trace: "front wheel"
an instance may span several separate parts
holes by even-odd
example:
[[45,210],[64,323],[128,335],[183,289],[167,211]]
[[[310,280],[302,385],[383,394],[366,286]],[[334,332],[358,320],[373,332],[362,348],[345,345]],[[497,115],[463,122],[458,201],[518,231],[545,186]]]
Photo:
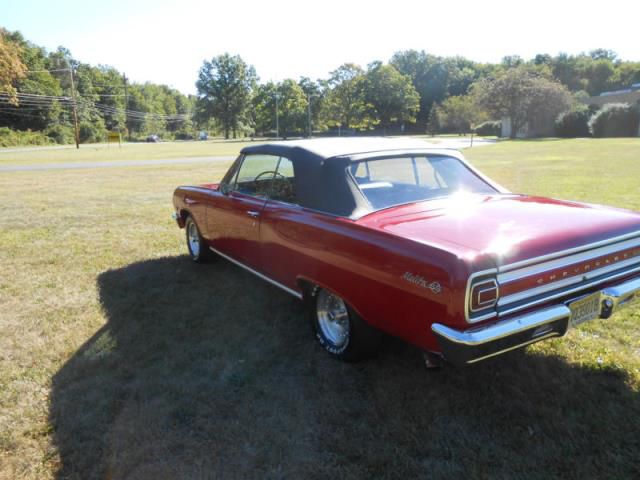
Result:
[[309,312],[316,337],[323,348],[334,357],[345,361],[352,362],[362,360],[371,356],[376,352],[380,342],[381,334],[370,326],[350,307],[346,304],[342,298],[326,289],[317,288],[307,300]]
[[211,260],[214,256],[200,232],[195,222],[190,215],[185,222],[186,241],[190,257],[194,261],[198,263],[204,263]]

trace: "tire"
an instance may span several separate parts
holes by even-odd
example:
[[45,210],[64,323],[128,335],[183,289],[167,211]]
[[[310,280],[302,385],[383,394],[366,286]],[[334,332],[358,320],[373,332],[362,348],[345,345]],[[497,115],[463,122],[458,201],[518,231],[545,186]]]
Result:
[[185,222],[185,233],[187,246],[190,257],[194,262],[201,263],[205,263],[211,261],[215,256],[213,252],[209,249],[208,245],[200,233],[200,231],[192,217],[188,216]]
[[370,326],[348,305],[339,296],[325,289],[317,288],[309,292],[306,299],[308,314],[310,318],[315,336],[322,347],[333,357],[348,362],[356,362],[372,357],[377,351],[382,337],[381,333]]

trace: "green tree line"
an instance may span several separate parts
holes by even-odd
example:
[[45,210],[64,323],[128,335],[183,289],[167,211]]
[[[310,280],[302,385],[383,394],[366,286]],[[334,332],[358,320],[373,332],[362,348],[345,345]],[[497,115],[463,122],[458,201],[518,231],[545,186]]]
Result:
[[[75,98],[77,109],[80,138],[82,142],[103,141],[107,131],[116,131],[135,139],[144,137],[150,134],[163,134],[171,137],[190,136],[193,130],[191,113],[194,109],[195,97],[185,95],[167,86],[150,83],[130,83],[123,74],[113,67],[101,65],[93,66],[74,59],[69,51],[63,47],[51,52],[26,40],[19,32],[10,32],[0,29],[0,64],[14,64],[12,79],[3,79],[0,89],[0,127],[7,127],[17,131],[33,131],[42,132],[46,138],[59,143],[71,143],[74,139],[72,107]],[[73,91],[71,84],[73,71]]]
[[[535,115],[555,113],[570,109],[578,99],[640,83],[640,62],[622,61],[610,50],[600,49],[576,55],[561,53],[557,55],[540,54],[528,60],[515,56],[505,57],[500,63],[480,63],[461,57],[443,57],[416,50],[397,51],[387,62],[375,61],[365,67],[349,63],[339,66],[324,79],[300,78],[261,82],[255,69],[238,56],[225,53],[203,62],[196,80],[197,95],[187,96],[164,85],[131,83],[115,67],[93,66],[78,61],[62,46],[51,53],[24,39],[20,33],[1,30],[0,35],[0,63],[3,73],[0,79],[0,126],[19,131],[39,131],[61,144],[72,141],[72,96],[76,94],[82,141],[94,141],[104,137],[106,131],[119,131],[138,139],[153,133],[169,138],[190,138],[198,128],[230,137],[257,135],[288,137],[326,131],[344,132],[375,131],[379,133],[465,131],[484,121],[509,116],[516,129]],[[71,87],[69,68],[73,71],[75,93]]]

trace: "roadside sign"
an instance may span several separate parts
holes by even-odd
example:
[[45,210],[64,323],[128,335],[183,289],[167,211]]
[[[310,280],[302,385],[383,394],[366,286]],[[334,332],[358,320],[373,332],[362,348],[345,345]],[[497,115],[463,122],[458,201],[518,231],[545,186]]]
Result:
[[121,134],[118,132],[108,132],[107,137],[107,143],[109,144],[112,142],[118,142],[118,143],[121,148]]

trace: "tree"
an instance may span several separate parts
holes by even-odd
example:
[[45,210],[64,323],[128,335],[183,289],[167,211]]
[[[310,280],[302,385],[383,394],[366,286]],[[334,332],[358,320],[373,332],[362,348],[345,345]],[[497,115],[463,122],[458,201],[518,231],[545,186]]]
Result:
[[293,79],[285,79],[279,84],[277,93],[279,103],[278,108],[280,133],[284,138],[290,133],[303,133],[306,129],[307,98],[301,87]]
[[257,86],[252,101],[252,118],[256,131],[262,133],[276,130],[276,97],[279,134],[286,138],[289,133],[303,133],[306,129],[307,98],[301,87],[293,79],[286,79],[278,84],[271,82]]
[[386,65],[379,63],[373,63],[366,73],[365,96],[367,104],[371,105],[376,119],[383,128],[391,127],[394,123],[415,122],[415,115],[419,109],[419,95],[413,86],[409,77],[401,74],[391,65]]
[[13,84],[18,80],[25,77],[27,70],[20,57],[20,48],[14,43],[5,38],[7,32],[3,29],[0,29],[0,90],[8,95],[9,102],[15,105],[18,105],[17,91]]
[[417,114],[417,122],[425,128],[433,105],[440,102],[446,98],[449,75],[447,68],[440,57],[428,54],[424,51],[410,50],[395,53],[389,62],[401,73],[410,77],[413,85],[420,97],[420,103],[419,110]]
[[447,98],[437,109],[437,114],[440,126],[446,130],[453,131],[460,134],[467,133],[479,122],[486,119],[471,95],[457,96]]
[[[6,105],[0,112],[0,126],[8,126],[13,129],[39,131],[58,143],[65,143],[73,139],[71,102],[68,98],[73,95],[68,67],[73,68],[81,138],[90,141],[102,140],[106,129],[121,130],[125,125],[134,134],[144,135],[148,132],[171,136],[185,135],[191,127],[190,115],[194,108],[194,102],[179,92],[166,86],[149,83],[141,84],[129,84],[126,91],[122,74],[112,67],[103,65],[93,66],[74,59],[69,50],[63,47],[50,52],[25,40],[20,32],[7,32],[0,29],[0,34],[3,47],[7,45],[18,57],[28,74],[13,80],[12,85],[19,93],[35,95],[17,105]],[[11,70],[1,67],[0,75],[5,75]],[[125,109],[133,110],[133,114],[125,114]]]
[[587,91],[593,96],[598,95],[610,87],[610,80],[614,73],[614,66],[611,60],[607,59],[597,59],[590,63],[585,73],[588,80]]
[[369,126],[371,122],[368,106],[365,99],[365,84],[366,80],[362,68],[354,64],[344,64],[332,72],[329,81],[330,90],[325,103],[324,117],[329,125],[338,126],[345,128],[363,128]]
[[616,60],[617,54],[613,50],[600,48],[589,51],[589,56],[595,60],[608,60],[612,62]]
[[572,102],[572,98],[567,88],[555,81],[532,72],[523,66],[506,70],[496,76],[483,79],[475,83],[473,87],[473,93],[479,106],[496,118],[509,117],[511,122],[511,137],[514,138],[528,124],[534,124],[539,118],[549,117],[554,118],[560,113],[568,109]]
[[506,68],[515,68],[523,64],[525,62],[524,61],[520,56],[516,55],[511,55],[509,56],[504,56],[501,61],[502,66]]
[[407,50],[394,53],[390,62],[400,73],[409,77],[420,98],[419,110],[416,116],[416,123],[424,129],[427,125],[431,110],[434,105],[440,103],[449,96],[466,95],[470,86],[487,68],[462,57],[441,57],[428,54],[423,51]]
[[426,133],[427,133],[433,136],[440,132],[440,123],[438,113],[438,108],[432,108],[430,112],[426,127]]
[[548,65],[552,63],[552,57],[548,54],[537,54],[534,58],[533,63],[536,65]]
[[616,65],[615,74],[610,79],[613,88],[628,88],[629,86],[640,82],[640,62],[627,62]]
[[311,114],[312,129],[318,130],[322,130],[326,127],[321,120],[321,114],[329,87],[327,80],[321,80],[313,81],[307,77],[301,77],[298,82],[298,84],[301,88],[306,96],[309,103],[308,107]]
[[229,138],[229,133],[233,131],[234,139],[240,122],[245,114],[250,103],[251,93],[254,88],[257,78],[254,68],[243,61],[239,55],[233,56],[226,53],[213,58],[210,62],[203,62],[196,85],[198,93],[198,99],[200,114],[218,119],[222,126],[225,138]]
[[[29,44],[19,33],[6,34],[5,41],[14,46],[19,53],[19,59],[30,73],[15,81],[14,86],[18,92],[40,95],[58,96],[62,94],[62,90],[57,79],[48,72],[42,70],[48,69],[47,57],[43,49]],[[32,101],[26,103],[21,103],[20,108],[10,108],[0,113],[0,125],[8,125],[17,130],[44,130],[53,124],[65,123],[65,113],[59,102]]]

